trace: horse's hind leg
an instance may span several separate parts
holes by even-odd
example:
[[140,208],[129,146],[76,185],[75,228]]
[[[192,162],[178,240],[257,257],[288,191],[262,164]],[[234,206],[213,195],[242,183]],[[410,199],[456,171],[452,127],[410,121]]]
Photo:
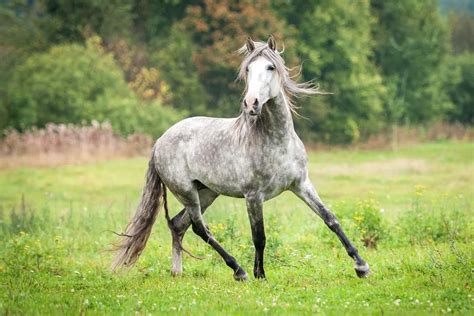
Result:
[[211,233],[204,221],[200,208],[199,196],[196,189],[193,191],[187,193],[185,197],[181,194],[181,199],[184,203],[186,211],[190,218],[191,219],[193,231],[199,236],[207,243],[213,247],[221,256],[229,267],[233,269],[234,273],[234,279],[240,281],[246,280],[247,276],[246,272],[240,267],[234,257],[229,254],[225,250],[217,241]]
[[[189,216],[184,209],[174,217],[173,217],[171,221],[172,245],[172,264],[171,275],[176,276],[182,274],[183,269],[182,266],[182,249],[181,244],[185,234],[187,230],[191,225],[191,220]],[[207,208],[211,205],[216,198],[217,198],[218,194],[206,188],[198,191],[200,203],[201,213],[204,213]]]
[[366,277],[370,272],[369,266],[359,255],[357,250],[349,240],[343,231],[335,216],[323,203],[318,195],[309,179],[307,179],[291,190],[299,197],[318,215],[323,219],[325,223],[338,237],[345,248],[348,254],[355,262],[355,270],[358,277]]

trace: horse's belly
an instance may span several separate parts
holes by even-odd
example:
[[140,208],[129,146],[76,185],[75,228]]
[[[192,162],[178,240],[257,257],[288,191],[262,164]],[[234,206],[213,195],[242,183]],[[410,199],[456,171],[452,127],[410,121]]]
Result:
[[244,193],[242,189],[237,185],[236,184],[231,182],[215,183],[212,181],[200,181],[202,184],[211,190],[219,194],[232,197],[238,198],[242,198],[244,197]]
[[279,170],[274,173],[263,173],[259,172],[243,174],[236,176],[222,177],[218,177],[214,180],[212,176],[205,180],[201,181],[205,186],[218,193],[227,196],[241,198],[245,197],[245,195],[259,193],[263,196],[265,201],[277,196],[288,189],[294,181],[294,175],[286,170]]

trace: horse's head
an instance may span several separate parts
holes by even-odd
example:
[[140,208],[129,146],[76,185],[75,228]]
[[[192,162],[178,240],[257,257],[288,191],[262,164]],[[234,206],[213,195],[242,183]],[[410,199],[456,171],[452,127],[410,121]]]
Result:
[[[248,56],[255,56],[245,64],[245,69],[240,69],[246,72],[243,76],[246,83],[246,92],[243,101],[243,109],[250,117],[256,117],[261,114],[263,105],[271,99],[277,97],[281,90],[281,78],[277,66],[276,61],[283,62],[276,49],[276,44],[274,39],[271,35],[266,44],[255,42],[248,37],[245,48]],[[259,54],[253,54],[257,48]]]
[[300,95],[328,94],[324,92],[321,92],[310,82],[297,83],[290,77],[289,70],[286,66],[281,54],[276,48],[276,44],[273,36],[270,36],[267,42],[255,42],[249,37],[246,43],[238,52],[245,55],[245,57],[241,64],[238,78],[246,82],[246,88],[242,106],[244,114],[249,118],[251,122],[255,122],[258,117],[262,112],[262,109],[269,100],[273,99],[282,94],[284,102],[291,111],[295,112],[292,97]]

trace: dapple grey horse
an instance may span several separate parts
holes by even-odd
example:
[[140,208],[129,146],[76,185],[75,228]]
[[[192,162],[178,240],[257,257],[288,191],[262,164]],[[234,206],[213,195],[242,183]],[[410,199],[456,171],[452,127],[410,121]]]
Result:
[[[322,202],[308,176],[307,157],[303,143],[295,132],[292,116],[293,108],[292,97],[301,94],[319,94],[318,90],[308,83],[297,83],[293,81],[273,38],[269,37],[267,43],[251,41],[250,37],[240,51],[244,56],[238,77],[246,82],[246,89],[240,116],[233,118],[192,117],[179,122],[166,131],[156,142],[153,149],[141,202],[117,245],[117,255],[112,268],[133,265],[145,247],[161,203],[164,203],[165,215],[173,236],[172,261],[172,275],[182,274],[182,239],[187,229],[192,225],[193,231],[216,250],[233,271],[235,280],[247,280],[247,274],[232,256],[215,239],[205,222],[202,214],[220,194],[238,198],[245,198],[255,250],[254,277],[265,278],[263,261],[265,244],[264,220],[262,210],[264,201],[274,198],[284,191],[289,190],[293,192],[311,208],[339,238],[349,255],[355,262],[355,271],[359,277],[366,277],[370,271],[368,264],[362,259],[343,231],[335,216]],[[169,219],[166,195],[167,187],[185,208],[173,218]]]

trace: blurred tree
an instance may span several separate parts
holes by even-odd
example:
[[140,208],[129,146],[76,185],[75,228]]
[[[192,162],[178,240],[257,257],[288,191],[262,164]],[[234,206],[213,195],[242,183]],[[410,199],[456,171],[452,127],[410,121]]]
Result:
[[[445,68],[446,77],[444,81],[451,101],[453,106],[448,113],[448,120],[459,122],[466,124],[474,125],[474,22],[473,11],[465,8],[462,10],[456,10],[449,13],[448,21],[451,34],[451,44],[454,55],[449,56]],[[470,2],[472,10],[474,8],[474,4]],[[460,8],[464,8],[459,2]]]
[[465,12],[451,12],[449,15],[449,26],[451,33],[451,43],[454,54],[458,54],[468,52],[474,53],[474,17]]
[[174,22],[181,20],[186,14],[186,7],[189,5],[196,5],[202,2],[201,0],[134,0],[132,8],[134,29],[134,33],[136,38],[144,42],[151,42],[157,38],[165,38],[168,36]]
[[128,83],[130,89],[142,100],[157,100],[163,103],[169,102],[170,96],[169,86],[162,77],[161,71],[154,67],[150,67],[150,58],[147,45],[139,44],[132,45],[127,40],[121,39],[114,40],[105,44],[103,40],[98,36],[93,34],[87,34],[87,39],[96,46],[96,49],[103,52],[105,51],[111,54],[125,75],[125,79]]
[[379,119],[386,90],[382,84],[382,79],[371,61],[372,53],[372,44],[370,31],[373,21],[370,14],[370,6],[368,1],[361,1],[339,0],[333,1],[325,0],[319,1],[283,0],[274,2],[275,9],[299,30],[297,52],[304,62],[303,73],[305,79],[315,79],[322,84],[322,90],[333,92],[333,96],[322,98],[311,98],[305,102],[301,112],[309,120],[301,120],[297,122],[298,127],[311,130],[314,139],[323,140],[338,143],[344,143],[356,141],[361,135],[366,135],[381,128]]
[[449,75],[445,79],[445,86],[447,89],[448,94],[454,106],[448,111],[448,120],[467,124],[474,125],[474,54],[470,53],[465,53],[458,55],[450,56],[446,65],[446,69],[445,73]]
[[184,110],[191,115],[203,115],[207,114],[207,94],[199,79],[196,66],[193,60],[193,55],[196,51],[196,47],[185,30],[182,25],[175,24],[173,27],[168,38],[156,40],[152,47],[156,47],[151,55],[151,64],[160,69],[163,78],[170,87],[170,104],[180,110]]
[[39,5],[34,6],[25,1],[11,1],[13,2],[0,3],[0,98],[0,130],[3,130],[7,125],[7,116],[8,118],[6,99],[6,90],[7,84],[11,77],[13,69],[24,61],[28,56],[34,52],[46,49],[49,45],[43,26],[49,25],[49,21],[43,21],[37,18],[38,14],[42,10]]
[[80,45],[75,44],[71,45],[56,46],[46,53],[35,54],[30,57],[21,65],[16,68],[9,84],[7,98],[10,103],[10,119],[12,127],[23,129],[32,126],[42,126],[49,122],[60,123],[64,122],[79,123],[85,119],[92,119],[94,114],[100,110],[94,105],[97,98],[109,90],[125,97],[128,90],[122,78],[122,74],[114,62],[111,56],[99,54],[91,45],[87,48]]
[[434,0],[421,1],[415,0],[371,0],[372,11],[378,22],[377,27],[372,28],[375,41],[375,60],[384,75],[384,81],[389,90],[389,98],[385,105],[387,121],[393,124],[398,123],[423,123],[440,118],[451,106],[445,90],[442,86],[443,82],[442,66],[449,49],[447,27],[439,12],[438,1]]
[[[187,6],[186,15],[183,20],[179,22],[189,34],[192,40],[196,45],[196,49],[193,54],[193,60],[196,65],[200,80],[210,98],[207,109],[211,114],[228,116],[237,114],[240,108],[239,104],[241,96],[242,87],[234,81],[241,58],[235,56],[235,51],[245,43],[246,38],[250,36],[255,40],[266,40],[271,33],[278,39],[282,39],[285,32],[285,26],[284,21],[277,18],[270,9],[268,0],[256,1],[204,0],[198,5]],[[292,44],[289,39],[286,43],[290,48]]]
[[107,1],[93,0],[43,0],[38,2],[44,3],[44,12],[55,25],[55,30],[49,33],[51,42],[58,43],[84,40],[84,32],[90,30],[94,33],[99,34],[103,39],[110,40],[120,37],[129,38],[133,20],[132,5],[130,0],[111,0]]

